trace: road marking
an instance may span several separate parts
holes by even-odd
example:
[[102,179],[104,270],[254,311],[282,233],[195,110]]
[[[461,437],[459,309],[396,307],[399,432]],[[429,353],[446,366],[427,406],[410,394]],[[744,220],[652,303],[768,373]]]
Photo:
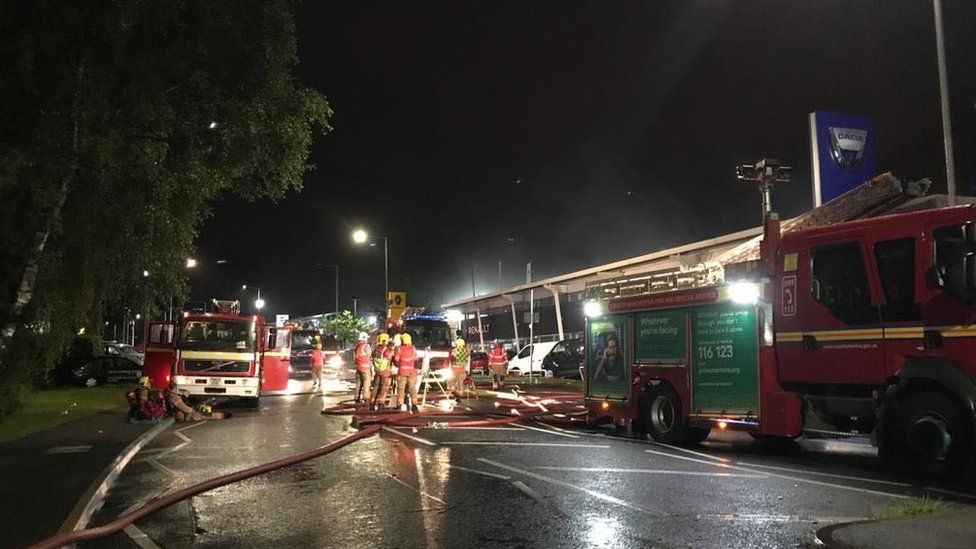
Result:
[[685,448],[683,448],[667,444],[654,442],[653,444],[665,447],[670,449],[687,453],[693,455],[706,458],[725,463],[732,461],[726,458],[720,457],[705,453],[695,451]]
[[851,522],[862,520],[867,520],[867,517],[816,516],[787,515],[767,514],[738,514],[734,513],[724,514],[711,513],[694,515],[695,519],[713,519],[729,521],[744,521],[765,523],[772,522],[806,522],[829,523]]
[[938,488],[932,487],[923,487],[924,490],[940,493],[953,496],[972,500],[976,500],[976,496],[970,494],[962,493],[945,489]]
[[417,442],[422,443],[429,446],[437,446],[437,443],[433,442],[429,440],[399,431],[390,427],[383,425],[382,430]]
[[522,424],[521,426],[526,429],[567,438],[578,439],[581,437],[571,434],[559,432],[553,430],[540,428]]
[[451,464],[450,468],[486,476],[502,480],[510,480],[511,477],[494,473],[479,470]]
[[712,472],[671,470],[667,469],[645,469],[580,467],[534,466],[534,469],[561,471],[586,472],[625,473],[648,474],[662,474],[695,476],[753,478],[768,478],[768,475],[762,474],[718,473]]
[[126,527],[123,531],[128,535],[131,540],[143,549],[162,549],[156,543],[137,527],[133,524]]
[[773,477],[821,486],[841,489],[877,495],[901,499],[912,499],[909,496],[839,484],[825,482],[794,476],[771,472],[762,471],[725,463],[720,463],[702,460],[651,450],[645,450],[645,452],[672,458],[695,462],[711,466],[739,470],[746,472],[764,474]]
[[76,446],[61,446],[51,447],[43,453],[49,455],[68,454],[75,454],[88,452],[93,447],[90,445],[78,445]]
[[175,479],[178,476],[176,472],[164,465],[160,463],[155,459],[148,459],[147,461],[150,465],[159,470],[165,474],[169,475]]
[[622,500],[613,496],[575,485],[549,477],[504,464],[485,458],[476,458],[480,461],[503,469],[522,474],[531,478],[552,484],[583,492],[604,501],[646,514],[662,517],[668,515],[659,511],[648,509]]
[[[534,422],[540,425],[543,425],[553,430],[569,434],[571,434],[570,432],[566,430],[544,422],[539,420],[534,420]],[[586,433],[581,433],[584,434]]]
[[611,448],[607,445],[593,445],[581,444],[559,443],[527,442],[481,441],[449,441],[447,442],[442,442],[443,445],[468,445],[477,446],[481,445],[490,446],[522,446],[545,447],[559,447],[582,448],[604,449]]
[[438,502],[445,506],[447,505],[445,501],[406,483],[391,473],[387,473],[387,476],[393,480],[425,497],[429,498]]
[[908,483],[854,476],[828,473],[776,466],[753,463],[739,462],[743,466],[762,468],[788,472],[809,474],[827,477],[858,481],[872,483],[890,485],[904,487],[910,487],[914,485]]
[[537,492],[533,490],[525,484],[520,481],[511,481],[512,485],[534,500],[542,506],[549,509],[557,515],[565,518],[569,516],[560,508]]
[[449,427],[450,429],[455,430],[486,430],[509,431],[519,431],[526,430],[521,427],[514,427],[492,426],[462,426],[460,427]]

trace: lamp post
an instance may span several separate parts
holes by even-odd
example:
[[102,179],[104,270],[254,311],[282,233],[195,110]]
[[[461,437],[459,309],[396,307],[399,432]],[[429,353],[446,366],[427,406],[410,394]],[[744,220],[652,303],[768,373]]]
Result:
[[[389,297],[389,286],[388,251],[388,238],[384,236],[378,236],[374,239],[379,239],[383,241],[384,257],[384,290],[383,303],[387,303],[387,307],[385,309],[388,317],[388,305],[387,301]],[[355,230],[352,234],[353,241],[357,244],[361,245],[366,243],[371,238],[365,230],[360,228]]]
[[242,291],[245,291],[249,289],[256,291],[256,299],[254,303],[255,308],[260,311],[265,305],[265,301],[261,297],[261,291],[260,287],[250,287],[246,284],[242,284]]

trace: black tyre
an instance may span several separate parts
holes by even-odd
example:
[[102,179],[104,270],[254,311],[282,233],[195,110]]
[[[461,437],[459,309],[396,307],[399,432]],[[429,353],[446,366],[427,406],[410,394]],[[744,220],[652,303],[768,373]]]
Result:
[[694,427],[686,427],[684,442],[687,445],[697,445],[706,440],[710,434],[711,430],[710,428]]
[[255,409],[259,408],[260,401],[260,397],[254,397],[250,398],[245,398],[244,403],[247,408]]
[[881,454],[886,463],[928,477],[944,477],[960,472],[965,465],[972,442],[972,423],[965,411],[955,400],[940,392],[928,391],[911,395],[896,406],[889,409],[885,436],[882,442]]
[[668,444],[680,444],[685,442],[686,429],[681,409],[680,399],[671,387],[666,385],[659,385],[645,394],[641,403],[641,420],[642,426],[655,441]]

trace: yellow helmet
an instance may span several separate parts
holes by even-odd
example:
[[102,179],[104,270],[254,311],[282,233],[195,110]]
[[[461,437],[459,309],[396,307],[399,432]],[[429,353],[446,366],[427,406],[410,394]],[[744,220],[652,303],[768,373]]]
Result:
[[149,377],[147,376],[141,376],[138,383],[140,387],[147,388],[147,389],[151,388],[151,382]]
[[463,347],[467,344],[463,338],[459,338],[455,341],[455,346],[458,348]]
[[401,343],[405,345],[411,345],[412,343],[412,338],[410,334],[408,333],[403,333],[401,336]]
[[385,333],[380,333],[377,337],[377,343],[380,345],[385,345],[390,339],[390,338],[389,334]]

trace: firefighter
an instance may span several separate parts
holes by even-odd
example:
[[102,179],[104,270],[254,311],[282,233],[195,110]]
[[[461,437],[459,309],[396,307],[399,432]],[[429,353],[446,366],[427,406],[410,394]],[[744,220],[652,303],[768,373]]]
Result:
[[500,342],[496,340],[494,346],[489,355],[489,366],[492,373],[492,390],[498,390],[503,387],[508,365],[508,358]]
[[172,380],[166,393],[166,401],[169,412],[178,423],[192,421],[196,422],[204,419],[202,415],[187,404],[176,390],[177,384]]
[[397,380],[398,390],[395,402],[401,411],[406,411],[405,396],[409,392],[410,397],[410,410],[415,413],[419,411],[417,404],[417,372],[416,367],[417,353],[415,348],[412,344],[412,336],[408,333],[402,333],[401,338],[401,345],[395,350],[394,361],[398,369]]
[[362,331],[359,335],[359,340],[355,347],[354,354],[354,360],[356,368],[356,384],[354,402],[366,402],[369,398],[371,393],[370,388],[372,380],[372,351],[368,343],[368,334]]
[[313,382],[312,391],[314,392],[320,390],[324,365],[324,356],[321,343],[316,343],[315,348],[312,352],[311,357],[311,365]]
[[384,407],[385,405],[391,381],[391,361],[393,354],[393,350],[392,341],[387,333],[380,333],[377,338],[376,348],[372,351],[372,360],[373,366],[376,372],[376,383],[374,384],[370,406],[370,410],[376,410]]
[[159,391],[152,390],[150,378],[146,376],[143,376],[139,379],[137,387],[126,393],[126,398],[130,408],[128,415],[130,421],[150,421],[163,419],[167,410]]
[[458,338],[455,342],[455,346],[451,353],[451,370],[452,376],[450,380],[449,387],[455,399],[460,400],[465,391],[464,384],[468,374],[470,363],[470,350],[464,339]]

